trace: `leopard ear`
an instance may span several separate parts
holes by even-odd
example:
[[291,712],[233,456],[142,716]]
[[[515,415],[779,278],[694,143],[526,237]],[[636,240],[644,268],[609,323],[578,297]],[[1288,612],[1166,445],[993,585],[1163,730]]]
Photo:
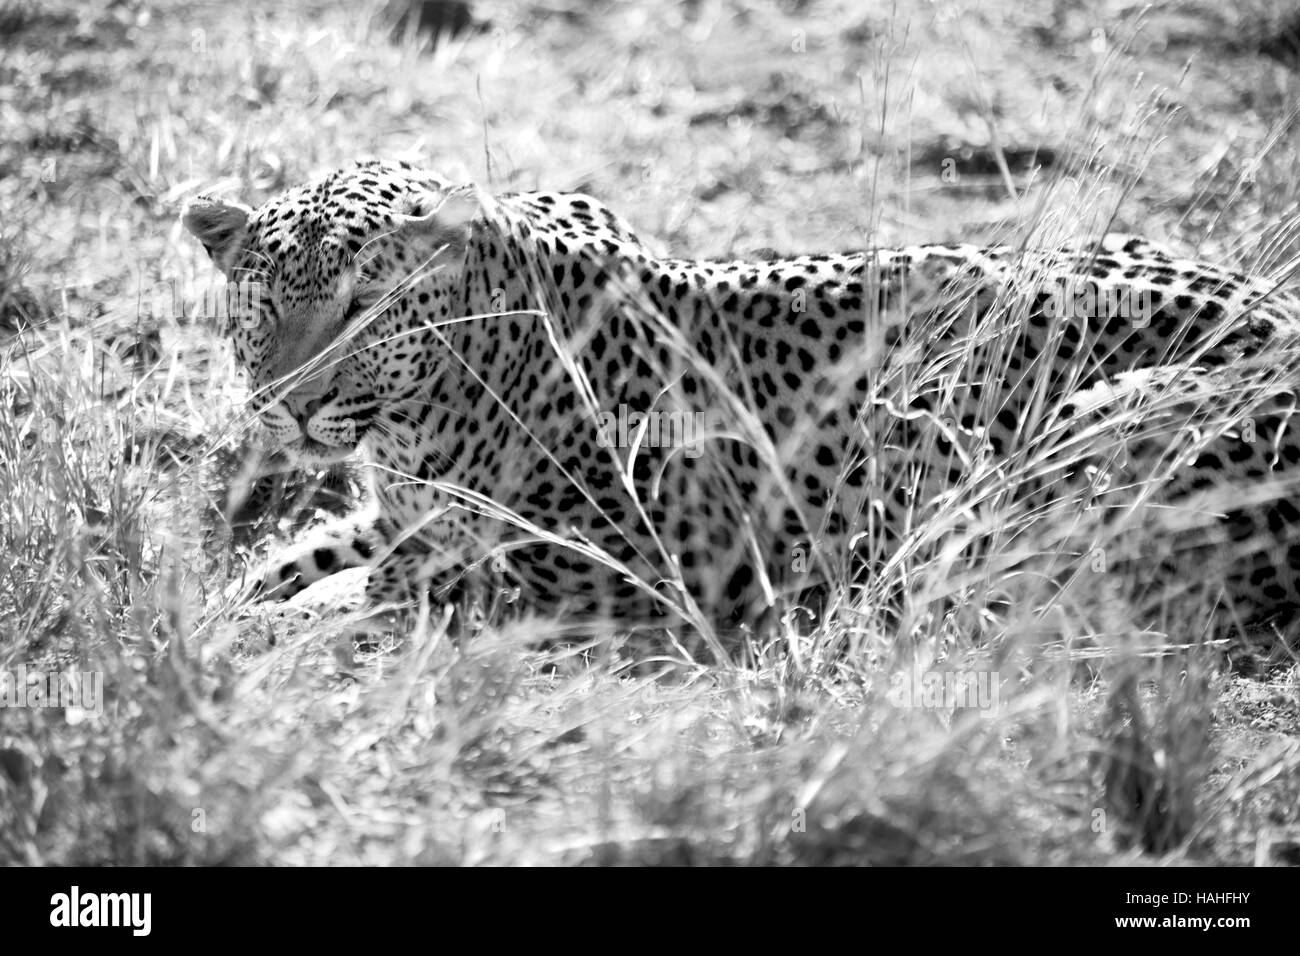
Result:
[[205,196],[201,196],[187,203],[182,214],[182,223],[187,230],[202,243],[215,265],[229,277],[247,241],[249,219],[253,211],[243,204],[226,202]]
[[426,255],[434,257],[434,263],[446,268],[457,269],[463,265],[474,222],[484,214],[476,189],[468,187],[443,194],[420,194],[409,202],[404,212],[397,215],[397,227],[395,231],[398,236],[424,250]]

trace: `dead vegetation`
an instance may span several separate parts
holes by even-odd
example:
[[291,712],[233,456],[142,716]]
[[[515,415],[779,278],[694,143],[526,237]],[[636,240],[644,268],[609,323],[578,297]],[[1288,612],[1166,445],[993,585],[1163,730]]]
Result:
[[[1265,5],[1071,3],[1039,2],[1007,12],[964,3],[770,5],[745,2],[473,5],[473,28],[395,31],[379,4],[304,3],[273,13],[224,5],[147,2],[37,3],[0,3],[0,336],[0,486],[0,672],[102,674],[102,715],[30,706],[0,708],[0,861],[32,863],[410,863],[1079,864],[1146,860],[1251,863],[1260,833],[1298,823],[1297,670],[1234,678],[1195,628],[1201,605],[1178,600],[1158,633],[1116,597],[1116,576],[1081,576],[1061,601],[1000,573],[962,576],[940,546],[964,510],[991,500],[979,475],[925,515],[879,585],[815,629],[776,626],[734,659],[627,666],[617,628],[579,653],[537,651],[565,622],[524,619],[452,643],[435,611],[402,640],[355,647],[356,613],[239,615],[210,609],[260,535],[312,520],[355,490],[349,475],[264,479],[242,503],[229,497],[248,455],[241,382],[194,305],[212,274],[176,224],[178,202],[199,190],[230,189],[250,203],[355,156],[405,154],[489,188],[583,188],[682,255],[817,251],[926,240],[1069,239],[1125,230],[1271,275],[1297,255],[1296,72],[1286,44],[1297,14]],[[998,688],[994,701],[955,703],[931,679],[970,674]],[[873,614],[899,586],[915,597],[902,622]],[[1029,443],[1012,465],[1030,476],[1053,448]],[[1099,424],[1095,442],[1152,411],[1148,406]],[[1016,514],[985,513],[990,523],[1015,529]]]

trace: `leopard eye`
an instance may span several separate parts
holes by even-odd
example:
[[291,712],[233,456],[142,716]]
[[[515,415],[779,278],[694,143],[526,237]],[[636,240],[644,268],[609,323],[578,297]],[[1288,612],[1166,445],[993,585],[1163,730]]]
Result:
[[354,295],[345,313],[345,320],[350,321],[360,316],[368,310],[374,307],[383,296],[378,290],[372,288],[360,288]]
[[262,327],[269,327],[275,323],[275,312],[270,309],[257,309],[232,312],[228,318],[227,329],[231,333],[254,331]]

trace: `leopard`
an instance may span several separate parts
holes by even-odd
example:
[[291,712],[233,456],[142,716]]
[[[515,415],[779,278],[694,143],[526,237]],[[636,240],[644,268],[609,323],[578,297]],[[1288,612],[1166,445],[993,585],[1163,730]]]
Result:
[[[928,243],[744,260],[665,256],[608,206],[583,192],[490,192],[403,160],[365,160],[320,176],[256,207],[206,195],[188,202],[181,220],[228,282],[256,290],[222,330],[249,382],[249,412],[276,447],[305,468],[362,456],[371,488],[358,511],[291,544],[269,560],[246,596],[280,601],[348,568],[367,568],[366,603],[393,609],[432,599],[454,606],[487,585],[519,606],[578,619],[694,623],[698,628],[756,628],[774,609],[837,600],[890,573],[902,554],[949,544],[927,539],[927,518],[944,507],[978,525],[982,503],[1009,498],[1038,507],[1063,502],[1107,468],[1078,444],[1108,408],[1146,402],[1141,421],[1167,424],[1133,440],[1147,458],[1181,454],[1167,493],[1206,515],[1200,549],[1153,563],[1170,580],[1216,570],[1217,607],[1228,620],[1286,619],[1300,603],[1300,512],[1287,491],[1300,448],[1290,424],[1300,366],[1300,301],[1281,278],[1182,257],[1137,235],[1060,242]],[[1194,386],[1165,401],[1178,381]],[[1251,499],[1240,487],[1273,489]]]

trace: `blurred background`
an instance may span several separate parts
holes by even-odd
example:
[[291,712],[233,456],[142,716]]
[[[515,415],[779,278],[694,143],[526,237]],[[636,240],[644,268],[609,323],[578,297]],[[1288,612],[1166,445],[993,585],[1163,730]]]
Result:
[[196,253],[175,231],[176,204],[198,190],[230,191],[252,204],[317,172],[368,156],[415,156],[443,174],[497,189],[581,189],[614,203],[637,227],[683,253],[718,256],[757,250],[816,251],[921,240],[993,239],[1027,217],[1049,182],[1068,176],[1104,181],[1114,189],[1103,225],[1230,256],[1294,213],[1297,154],[1293,127],[1300,13],[1296,4],[1256,0],[1230,5],[1206,2],[900,0],[889,3],[731,0],[510,3],[489,0],[258,4],[4,0],[0,12],[0,307],[5,324],[42,309],[92,314],[121,291],[125,268],[188,275]]

